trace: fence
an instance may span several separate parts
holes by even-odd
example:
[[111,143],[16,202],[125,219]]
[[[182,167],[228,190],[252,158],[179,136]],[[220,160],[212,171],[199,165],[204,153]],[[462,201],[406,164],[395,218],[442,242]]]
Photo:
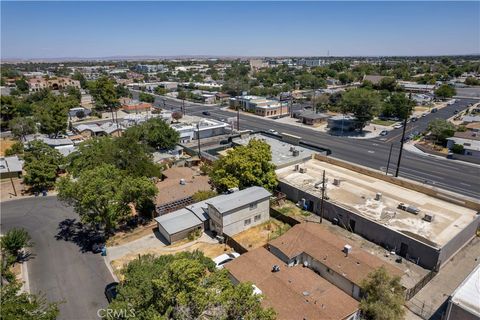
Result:
[[229,246],[234,249],[235,252],[242,254],[248,252],[248,249],[247,249],[242,245],[234,239],[228,235],[224,233],[223,236],[225,239],[225,244]]
[[173,201],[156,207],[156,210],[159,216],[172,212],[185,207],[188,205],[193,204],[193,200],[192,196],[191,196]]
[[409,300],[421,290],[437,273],[437,272],[432,270],[427,274],[418,282],[415,284],[416,285],[408,290],[407,290],[405,298],[407,301]]
[[292,217],[285,215],[273,208],[270,208],[270,216],[293,227],[295,225],[300,223],[301,222]]

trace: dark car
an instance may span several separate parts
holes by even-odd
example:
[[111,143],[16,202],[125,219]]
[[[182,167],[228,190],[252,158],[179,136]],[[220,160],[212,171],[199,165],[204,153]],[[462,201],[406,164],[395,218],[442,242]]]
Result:
[[92,236],[89,240],[90,248],[93,253],[100,253],[105,245],[105,238],[101,235],[94,235],[96,236]]
[[203,111],[202,114],[208,116],[210,116],[212,114],[208,111]]
[[459,112],[459,110],[457,108],[455,111],[454,109],[454,114],[460,113]]
[[107,299],[110,304],[116,297],[117,295],[117,286],[120,284],[117,282],[112,282],[105,287],[105,291],[104,292]]

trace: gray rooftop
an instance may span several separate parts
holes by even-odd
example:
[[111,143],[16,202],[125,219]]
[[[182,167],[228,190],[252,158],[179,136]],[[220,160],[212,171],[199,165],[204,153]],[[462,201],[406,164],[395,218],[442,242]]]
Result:
[[[270,145],[272,157],[272,163],[276,165],[277,167],[301,161],[306,158],[310,158],[315,152],[313,150],[286,142],[278,139],[273,138],[269,136],[260,134],[253,134],[243,137],[234,138],[232,142],[237,145],[247,145],[251,139],[255,139],[264,141]],[[300,152],[298,156],[294,156],[291,150],[292,147]]]
[[161,224],[164,229],[171,235],[190,228],[201,225],[202,221],[191,211],[185,208],[173,212],[165,215],[163,215],[155,218],[156,221]]
[[262,187],[255,186],[246,189],[229,194],[221,195],[207,200],[206,203],[214,207],[221,213],[226,213],[234,209],[242,207],[260,200],[262,200],[271,196],[271,193]]
[[186,207],[186,208],[192,212],[203,222],[209,219],[208,213],[207,210],[208,206],[207,204],[207,200],[205,200]]
[[22,172],[23,165],[23,161],[21,160],[16,156],[12,156],[8,157],[4,157],[0,158],[0,173],[15,172]]

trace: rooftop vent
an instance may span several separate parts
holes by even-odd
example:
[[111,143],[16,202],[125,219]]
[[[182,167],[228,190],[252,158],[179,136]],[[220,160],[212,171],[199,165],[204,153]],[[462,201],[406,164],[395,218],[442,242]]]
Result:
[[352,246],[347,244],[344,246],[343,252],[346,254],[347,257],[348,255],[352,250]]
[[273,265],[272,270],[272,272],[279,272],[280,271],[280,267],[277,265]]
[[381,200],[382,196],[382,193],[376,193],[375,200],[377,201]]
[[299,164],[295,164],[294,171],[298,171],[299,169]]
[[292,153],[293,156],[295,157],[299,156],[299,150],[293,150]]
[[333,184],[333,185],[338,186],[340,186],[341,180],[339,179],[334,179]]
[[307,168],[303,167],[299,169],[299,172],[302,173],[306,173],[307,172]]
[[185,185],[186,183],[185,179],[181,178],[183,179],[180,179],[180,185]]
[[424,215],[423,220],[429,222],[433,222],[435,216],[432,214],[425,214],[425,217]]

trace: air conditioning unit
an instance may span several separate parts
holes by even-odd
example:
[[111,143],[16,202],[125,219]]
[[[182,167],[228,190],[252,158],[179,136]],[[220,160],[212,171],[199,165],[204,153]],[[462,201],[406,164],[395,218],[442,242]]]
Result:
[[299,172],[302,173],[306,173],[307,172],[307,168],[302,167],[302,168],[299,169]]
[[293,156],[295,157],[299,156],[299,150],[293,150],[292,153]]
[[423,220],[427,221],[428,222],[433,222],[435,215],[431,214],[425,214],[425,217],[424,215]]
[[341,180],[339,179],[334,179],[333,184],[333,185],[338,186],[340,186]]
[[318,189],[321,187],[322,183],[322,181],[320,181],[316,183],[315,182],[314,186],[317,190]]
[[343,252],[347,255],[352,251],[352,246],[347,244],[344,246]]
[[295,164],[294,171],[298,171],[299,169],[299,164]]
[[376,193],[375,200],[377,201],[381,200],[382,196],[382,193]]

